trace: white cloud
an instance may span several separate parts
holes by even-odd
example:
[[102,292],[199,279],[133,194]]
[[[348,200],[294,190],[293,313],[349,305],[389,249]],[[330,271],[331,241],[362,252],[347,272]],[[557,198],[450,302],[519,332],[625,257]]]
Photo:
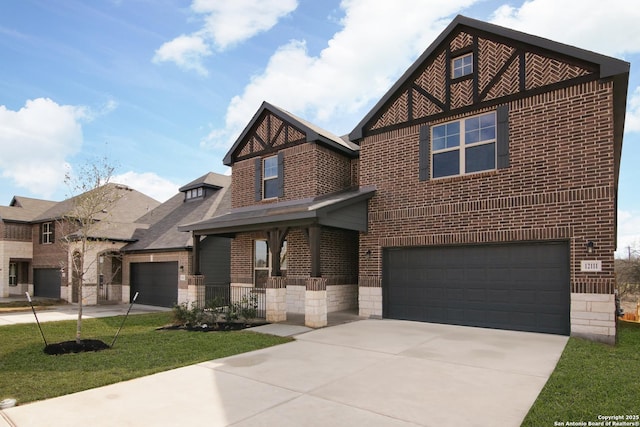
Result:
[[416,0],[398,0],[391,2],[373,2],[366,0],[345,0],[340,4],[345,14],[341,21],[342,29],[328,42],[328,46],[317,56],[310,56],[304,41],[294,40],[278,49],[270,59],[264,71],[252,78],[242,94],[234,97],[227,109],[224,128],[215,129],[201,142],[204,147],[228,148],[264,100],[270,102],[335,132],[349,131],[356,123],[351,121],[341,123],[341,117],[352,115],[384,94],[398,77],[437,36],[450,21],[452,15],[474,2],[474,0],[432,0],[428,7],[416,7]]
[[519,9],[505,4],[496,10],[492,19],[493,23],[600,53],[617,56],[640,51],[640,10],[635,2],[624,0],[562,0],[528,0]]
[[261,32],[266,31],[276,25],[279,19],[287,15],[296,9],[298,5],[297,0],[194,0],[191,7],[196,13],[206,15],[203,33],[210,37],[218,49],[222,50],[248,39]]
[[0,158],[0,170],[3,177],[11,179],[17,185],[41,197],[48,198],[64,183],[64,175],[67,165],[66,158],[78,152],[83,142],[81,122],[91,115],[90,109],[80,106],[60,105],[48,98],[38,98],[26,101],[24,107],[17,111],[8,110],[5,105],[0,105],[0,144],[2,151]]
[[152,62],[157,63],[169,61],[176,63],[182,69],[195,71],[199,74],[204,76],[208,75],[206,68],[202,65],[202,60],[206,57],[212,55],[211,51],[202,37],[198,35],[187,36],[182,35],[164,44],[156,51]]
[[122,184],[132,188],[161,202],[164,202],[173,196],[178,192],[180,185],[176,184],[153,173],[148,172],[144,173],[139,173],[131,171],[116,175],[111,178],[111,182]]
[[279,19],[287,15],[297,8],[297,0],[193,0],[191,7],[194,13],[204,17],[204,24],[201,29],[189,35],[181,35],[170,41],[165,43],[156,51],[153,59],[153,63],[168,62],[173,62],[185,70],[192,70],[204,76],[209,75],[203,63],[203,59],[213,54],[212,47],[221,52],[275,26]]
[[628,256],[628,249],[630,246],[632,250],[640,250],[640,211],[628,211],[618,210],[618,236],[616,257],[625,258]]
[[625,132],[640,132],[640,87],[636,87],[635,91],[631,94],[628,101],[626,118],[625,121]]

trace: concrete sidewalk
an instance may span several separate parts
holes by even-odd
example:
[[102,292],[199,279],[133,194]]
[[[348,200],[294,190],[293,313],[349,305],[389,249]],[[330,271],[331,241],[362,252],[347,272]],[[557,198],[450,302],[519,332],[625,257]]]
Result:
[[[78,308],[77,304],[63,304],[65,305],[48,306],[40,308],[36,308],[36,313],[40,322],[44,322],[66,320],[75,320],[77,317],[77,312]],[[88,319],[93,318],[117,316],[126,314],[130,304],[114,304],[112,305],[96,305],[83,307],[83,318]],[[0,326],[25,323],[35,323],[35,317],[30,307],[26,307],[23,311],[0,311]],[[131,310],[131,314],[138,314],[172,310],[168,308],[142,305],[134,304]]]
[[177,369],[129,381],[48,400],[6,409],[0,418],[0,426],[172,426],[195,425],[248,427],[257,426],[403,426],[439,426],[484,425],[519,426],[554,368],[567,342],[567,337],[550,335],[389,320],[362,320],[301,334],[291,343]]

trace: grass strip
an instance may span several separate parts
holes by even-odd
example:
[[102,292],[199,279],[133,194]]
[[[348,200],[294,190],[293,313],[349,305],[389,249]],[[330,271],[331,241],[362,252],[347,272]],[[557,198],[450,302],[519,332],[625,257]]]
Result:
[[570,338],[564,351],[554,371],[523,422],[523,426],[552,426],[561,424],[600,422],[599,416],[619,416],[627,417],[634,422],[640,421],[633,417],[640,415],[640,325],[619,321],[618,343],[614,346],[594,342],[574,337]]
[[[44,344],[35,324],[20,324],[0,327],[0,400],[11,397],[17,399],[19,404],[60,396],[205,361],[259,349],[291,341],[291,339],[246,331],[218,332],[191,332],[180,330],[155,330],[161,326],[170,323],[170,313],[137,314],[129,316],[114,348],[103,351],[52,356],[43,352]],[[88,319],[83,320],[83,337],[102,340],[109,345],[122,321],[122,316]],[[50,343],[72,340],[74,336],[75,320],[42,323],[46,339]]]

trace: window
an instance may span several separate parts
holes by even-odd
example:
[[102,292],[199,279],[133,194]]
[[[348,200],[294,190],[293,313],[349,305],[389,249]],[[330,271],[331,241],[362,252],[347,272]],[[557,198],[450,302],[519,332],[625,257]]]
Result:
[[259,202],[265,199],[279,198],[284,197],[284,155],[280,151],[277,155],[264,158],[259,157],[255,158],[255,201]]
[[196,198],[200,198],[203,197],[204,193],[203,187],[199,187],[199,188],[188,190],[185,192],[187,201],[188,200]]
[[263,159],[263,198],[265,199],[274,198],[278,197],[278,156],[274,156]]
[[452,78],[457,78],[472,74],[473,72],[473,53],[469,53],[452,59]]
[[436,178],[473,173],[496,169],[496,112],[489,113],[460,120],[433,126],[431,138],[432,142],[432,177]]
[[[271,259],[271,255],[268,244],[266,240],[254,240],[254,286],[257,288],[265,288],[267,280],[271,273],[272,264]],[[287,243],[285,239],[282,245],[280,256],[280,267],[282,276],[286,276],[287,264]]]
[[17,267],[16,263],[10,263],[9,266],[9,286],[17,286]]
[[54,226],[52,222],[46,222],[48,223],[43,223],[41,228],[42,232],[41,237],[41,243],[45,244],[49,244],[54,242]]

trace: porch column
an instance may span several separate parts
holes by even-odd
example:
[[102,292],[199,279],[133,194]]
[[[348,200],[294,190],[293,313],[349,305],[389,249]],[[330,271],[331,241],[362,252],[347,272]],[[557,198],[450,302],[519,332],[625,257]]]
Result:
[[269,248],[271,252],[271,262],[272,276],[282,276],[280,261],[281,257],[281,252],[283,243],[288,233],[288,228],[278,228],[270,230],[267,232]]
[[266,286],[266,318],[267,322],[279,322],[286,321],[286,311],[287,307],[286,298],[286,278],[279,276],[272,276],[267,279]]
[[311,277],[307,279],[305,298],[305,326],[316,328],[327,326],[327,294],[326,287],[327,279],[319,277]]
[[320,254],[321,240],[321,227],[316,224],[309,227],[309,241],[311,261],[311,278],[317,278],[321,277],[321,258]]
[[195,234],[193,231],[192,236],[193,243],[192,258],[193,256],[192,263],[193,268],[192,275],[200,275],[200,236]]

